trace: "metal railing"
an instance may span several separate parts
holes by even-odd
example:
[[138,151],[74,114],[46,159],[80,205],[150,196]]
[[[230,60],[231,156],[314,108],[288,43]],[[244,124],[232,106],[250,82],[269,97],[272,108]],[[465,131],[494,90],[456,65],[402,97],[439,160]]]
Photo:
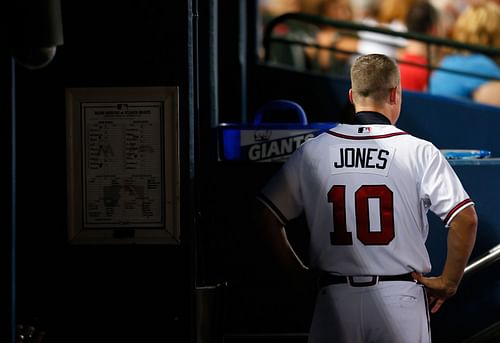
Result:
[[[486,55],[492,58],[496,58],[500,57],[500,49],[479,45],[468,44],[449,39],[411,32],[405,32],[395,31],[380,27],[369,26],[349,21],[342,21],[304,13],[287,13],[274,18],[265,26],[263,35],[264,61],[268,62],[271,57],[271,47],[272,43],[282,43],[329,50],[351,55],[355,55],[357,51],[349,51],[343,50],[330,46],[325,46],[308,41],[283,37],[277,37],[273,35],[275,28],[280,24],[291,21],[318,26],[329,26],[334,28],[348,30],[356,32],[363,31],[367,31],[412,40],[416,40],[427,44],[429,53],[431,46],[435,46],[444,47],[478,53]],[[425,65],[402,61],[397,62],[428,68],[430,70],[438,69],[443,71],[492,80],[500,80],[499,78],[492,77],[484,74],[461,71],[445,68],[435,65],[431,62]],[[428,53],[429,58],[432,56]]]
[[482,269],[499,261],[500,259],[500,243],[487,252],[470,263],[467,266],[464,271],[464,276],[468,276],[474,272]]

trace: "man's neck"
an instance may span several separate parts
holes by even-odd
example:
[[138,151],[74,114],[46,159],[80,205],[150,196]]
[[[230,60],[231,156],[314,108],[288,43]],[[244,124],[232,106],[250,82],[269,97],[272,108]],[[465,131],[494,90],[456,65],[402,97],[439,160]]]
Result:
[[359,104],[355,106],[355,112],[377,112],[382,114],[390,119],[389,115],[387,114],[391,112],[384,106],[376,105],[359,105]]
[[363,125],[368,124],[376,124],[389,125],[391,124],[389,119],[381,113],[372,111],[362,111],[360,112],[356,112],[354,119],[354,124],[359,124]]

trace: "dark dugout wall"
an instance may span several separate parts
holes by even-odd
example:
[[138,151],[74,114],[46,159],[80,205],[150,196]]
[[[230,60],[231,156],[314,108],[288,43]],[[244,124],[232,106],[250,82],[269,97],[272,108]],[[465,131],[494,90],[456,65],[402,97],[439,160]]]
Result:
[[[16,172],[17,194],[17,255],[16,278],[17,324],[30,325],[46,332],[44,342],[116,342],[125,340],[133,342],[165,341],[186,342],[193,338],[191,293],[193,278],[191,258],[193,222],[192,186],[190,173],[194,173],[192,131],[196,108],[193,101],[194,81],[193,8],[195,1],[151,1],[126,2],[71,1],[62,3],[64,44],[58,48],[53,61],[44,68],[33,70],[24,68],[18,64],[15,68],[15,101],[17,125],[17,168]],[[65,89],[72,87],[123,87],[179,86],[181,177],[182,196],[181,245],[71,245],[67,238],[67,174],[65,106]]]

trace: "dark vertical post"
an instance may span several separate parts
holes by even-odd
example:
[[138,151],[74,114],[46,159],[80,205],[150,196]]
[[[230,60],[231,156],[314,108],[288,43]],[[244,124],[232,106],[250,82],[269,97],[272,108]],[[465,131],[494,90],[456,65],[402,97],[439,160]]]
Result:
[[0,288],[1,292],[0,305],[1,317],[0,324],[0,342],[15,343],[16,311],[16,268],[16,245],[15,241],[16,233],[16,205],[16,186],[15,172],[16,168],[15,153],[15,106],[14,97],[15,93],[14,76],[14,61],[11,55],[3,49],[0,59],[0,99]]
[[208,35],[207,39],[208,41],[208,75],[209,97],[208,99],[211,122],[210,124],[212,128],[216,127],[219,123],[219,114],[218,75],[219,71],[218,66],[218,11],[218,0],[210,0],[207,11],[208,11]]
[[260,16],[258,9],[258,0],[249,0],[246,5],[247,25],[246,32],[247,30],[247,50],[246,73],[245,80],[246,78],[246,96],[247,112],[252,114],[256,112],[256,107],[258,106],[255,102],[255,67],[259,59],[259,50],[262,44],[262,19]]
[[196,339],[196,302],[194,298],[194,291],[197,281],[198,266],[197,265],[197,242],[198,212],[197,207],[199,199],[197,189],[197,175],[196,171],[199,157],[197,153],[199,151],[197,135],[199,132],[198,124],[199,108],[199,84],[198,27],[199,23],[198,0],[190,0],[188,3],[187,53],[188,59],[188,82],[187,117],[185,123],[187,130],[185,130],[186,136],[180,135],[180,141],[188,143],[188,164],[181,167],[181,173],[185,178],[186,186],[184,194],[185,201],[181,204],[186,204],[185,212],[187,220],[181,243],[187,251],[188,269],[188,300],[188,342],[194,343]]
[[246,124],[248,120],[247,107],[248,109],[247,98],[247,12],[246,14],[247,7],[246,0],[240,0],[238,5],[239,7],[239,29],[238,50],[238,54],[240,70],[240,79],[241,101],[241,122]]

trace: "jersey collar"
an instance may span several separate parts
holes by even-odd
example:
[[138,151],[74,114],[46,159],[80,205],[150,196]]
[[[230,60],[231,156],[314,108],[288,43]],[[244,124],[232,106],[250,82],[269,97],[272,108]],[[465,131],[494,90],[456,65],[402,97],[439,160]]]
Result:
[[380,124],[391,125],[390,120],[382,114],[378,112],[370,111],[360,111],[360,112],[355,113],[354,124]]

